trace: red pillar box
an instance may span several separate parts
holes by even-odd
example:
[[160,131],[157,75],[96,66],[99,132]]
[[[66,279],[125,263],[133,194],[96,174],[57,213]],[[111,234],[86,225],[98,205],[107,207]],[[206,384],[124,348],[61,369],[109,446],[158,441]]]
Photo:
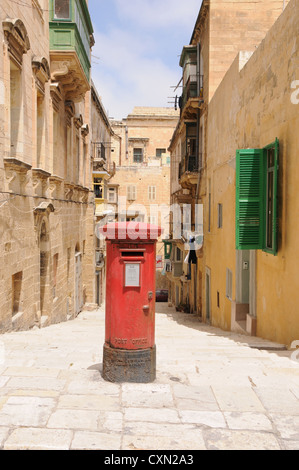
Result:
[[112,382],[124,382],[147,383],[154,381],[156,377],[155,315],[156,256],[156,242],[162,231],[159,227],[142,223],[129,222],[107,224],[102,231],[106,238],[107,250],[106,264],[107,268],[106,281],[106,323],[105,342],[103,354],[103,379]]

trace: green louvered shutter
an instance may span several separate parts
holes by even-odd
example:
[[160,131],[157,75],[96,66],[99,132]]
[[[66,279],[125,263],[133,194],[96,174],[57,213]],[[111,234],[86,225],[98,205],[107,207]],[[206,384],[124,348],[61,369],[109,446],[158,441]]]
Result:
[[[264,170],[265,178],[264,180],[266,220],[265,229],[265,238],[264,251],[276,255],[278,250],[278,181],[279,159],[279,141],[277,138],[275,142],[264,148]],[[269,187],[269,181],[271,178],[271,190]],[[271,200],[271,204],[269,207],[269,198]],[[273,150],[269,155],[269,150]],[[270,222],[268,218],[268,217],[270,217]]]
[[236,248],[239,250],[254,250],[263,248],[264,232],[264,193],[263,188],[264,174],[263,165],[264,161],[263,156],[264,149],[246,149],[237,151],[236,166]]

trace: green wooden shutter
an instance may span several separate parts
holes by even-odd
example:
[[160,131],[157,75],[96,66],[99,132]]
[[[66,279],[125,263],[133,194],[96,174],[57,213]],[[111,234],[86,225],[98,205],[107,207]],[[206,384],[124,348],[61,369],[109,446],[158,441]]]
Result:
[[[264,180],[265,202],[265,210],[267,210],[267,202],[266,204],[268,190],[267,185],[267,149],[274,149],[274,163],[273,186],[273,193],[272,228],[272,248],[267,247],[266,238],[266,234],[265,236],[264,251],[272,254],[276,256],[278,249],[278,181],[279,159],[279,140],[276,138],[275,142],[267,146],[263,149],[265,153],[264,160]],[[268,229],[265,227],[265,231]]]
[[263,149],[246,149],[237,151],[236,166],[236,249],[241,250],[254,250],[263,248],[264,232],[264,206],[263,183]]

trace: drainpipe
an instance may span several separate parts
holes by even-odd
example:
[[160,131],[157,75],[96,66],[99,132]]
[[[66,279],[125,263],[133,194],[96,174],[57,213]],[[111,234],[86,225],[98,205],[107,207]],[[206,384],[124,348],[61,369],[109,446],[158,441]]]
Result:
[[[200,109],[197,109],[197,132],[196,147],[196,151],[198,167],[198,180],[196,192],[196,204],[198,201],[199,193],[200,175],[201,177],[199,166],[199,142],[200,122]],[[200,77],[201,65],[200,61],[201,45],[199,42],[197,45],[197,96],[200,97]]]
[[125,129],[126,137],[126,143],[125,141],[126,145],[126,157],[127,161],[129,159],[128,150],[128,128],[126,125]]

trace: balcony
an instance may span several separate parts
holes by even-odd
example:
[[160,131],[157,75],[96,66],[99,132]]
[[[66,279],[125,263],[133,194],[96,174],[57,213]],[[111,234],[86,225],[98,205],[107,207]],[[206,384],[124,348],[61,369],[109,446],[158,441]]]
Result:
[[93,29],[87,5],[85,0],[50,0],[50,21],[49,25],[50,43],[51,73],[52,81],[57,81],[64,89],[66,96],[66,100],[80,101],[85,94],[90,88],[90,50],[94,43],[93,36]]
[[189,189],[193,185],[197,185],[198,181],[198,173],[202,167],[202,155],[201,152],[197,158],[195,155],[185,156],[179,164],[179,181],[181,186],[185,189]]
[[196,115],[196,110],[200,108],[203,101],[203,76],[194,75],[190,75],[183,89],[183,93],[179,103],[181,111],[181,117],[190,119],[194,119]]

